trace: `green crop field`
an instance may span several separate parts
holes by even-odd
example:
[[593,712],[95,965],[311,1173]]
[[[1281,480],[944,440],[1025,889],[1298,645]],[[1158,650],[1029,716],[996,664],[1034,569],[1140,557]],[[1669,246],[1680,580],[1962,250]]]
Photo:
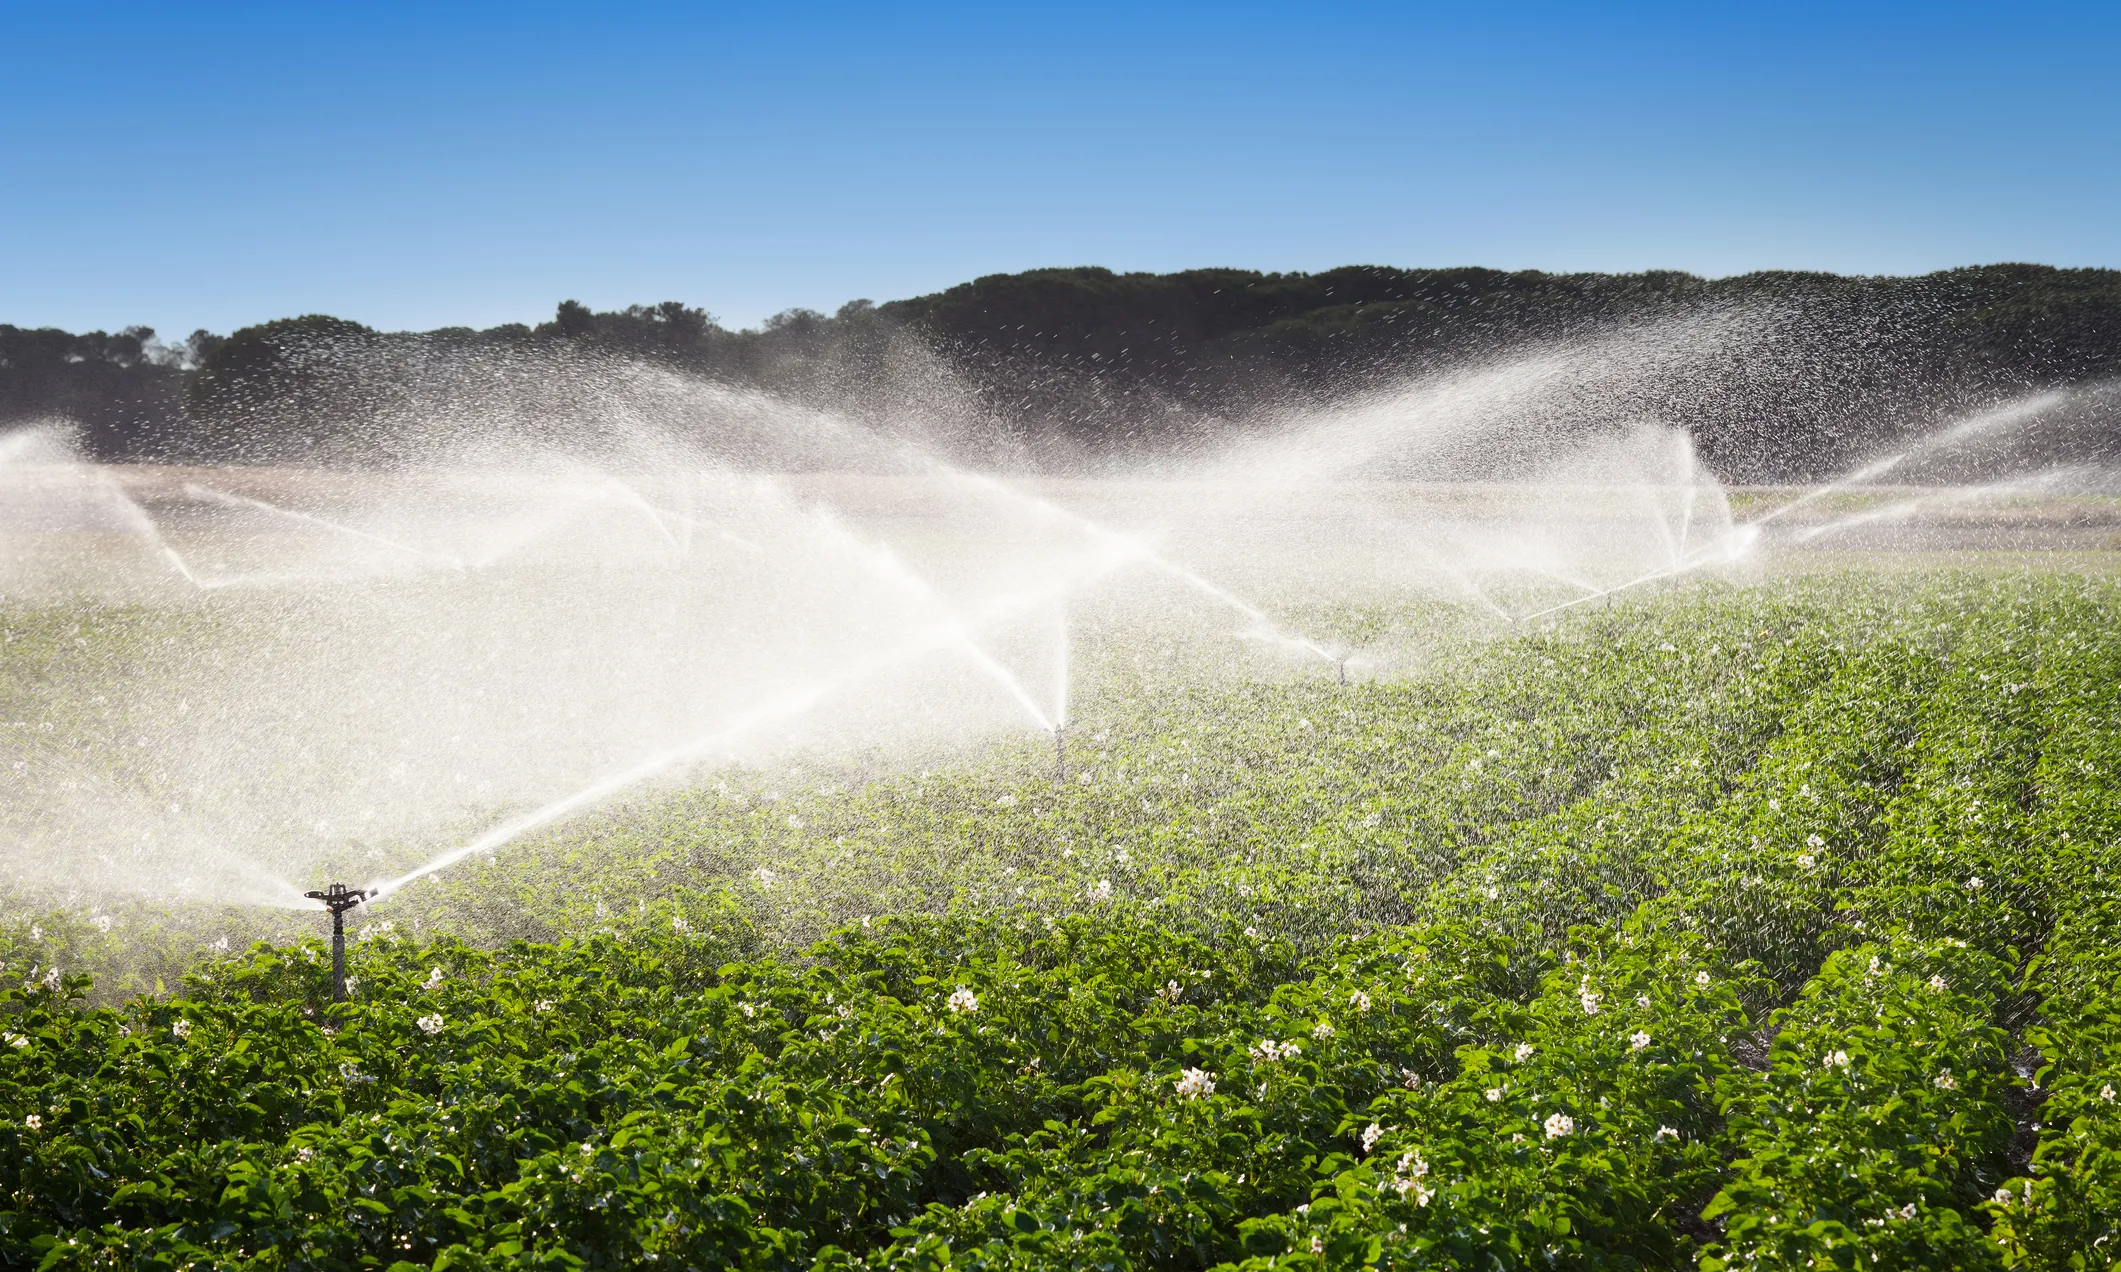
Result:
[[[1357,639],[1429,623],[1428,655],[1380,678],[1233,676],[1206,645],[1119,632],[1087,638],[1065,782],[1039,742],[958,751],[921,768],[844,755],[694,773],[443,873],[355,920],[349,1003],[332,1006],[315,916],[13,904],[0,944],[0,1265],[23,1268],[853,1268],[2084,1269],[2121,1263],[2121,589],[2101,571],[1907,568],[1689,585],[1480,640],[1446,614],[1338,608],[1305,616],[1309,629]],[[65,616],[16,615],[12,694],[77,640]]]

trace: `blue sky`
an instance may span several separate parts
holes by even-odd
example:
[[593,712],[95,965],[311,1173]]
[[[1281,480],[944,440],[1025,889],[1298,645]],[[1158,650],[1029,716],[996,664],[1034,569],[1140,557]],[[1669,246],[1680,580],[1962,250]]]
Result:
[[394,329],[542,320],[563,296],[603,307],[679,298],[746,326],[779,309],[919,294],[982,274],[1073,263],[1161,271],[1202,265],[1307,271],[1347,263],[1595,270],[1674,268],[1716,275],[1773,267],[1897,274],[2002,259],[2121,267],[2121,5],[1147,4],[305,4],[75,5],[0,0],[0,322],[84,329],[146,323],[170,334],[322,311]]

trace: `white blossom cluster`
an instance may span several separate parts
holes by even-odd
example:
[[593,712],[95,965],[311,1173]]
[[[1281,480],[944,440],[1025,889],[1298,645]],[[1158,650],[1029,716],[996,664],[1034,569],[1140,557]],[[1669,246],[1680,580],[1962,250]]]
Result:
[[1425,1207],[1434,1196],[1434,1190],[1423,1182],[1428,1175],[1430,1168],[1417,1150],[1410,1150],[1398,1159],[1390,1185],[1403,1200],[1411,1194],[1415,1205]]

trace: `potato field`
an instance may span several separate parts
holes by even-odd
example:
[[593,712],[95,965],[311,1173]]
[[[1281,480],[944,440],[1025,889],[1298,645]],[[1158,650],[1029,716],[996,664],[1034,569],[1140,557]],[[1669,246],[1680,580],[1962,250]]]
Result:
[[[1463,628],[1390,676],[1232,676],[1200,647],[1119,633],[1091,642],[1060,781],[1049,741],[996,744],[910,766],[860,755],[697,771],[450,870],[350,919],[348,1002],[333,1005],[320,916],[9,903],[0,946],[0,1265],[11,1268],[444,1269],[2081,1269],[2121,1264],[2121,592],[2102,573],[1915,568],[1688,584],[1475,639]],[[129,621],[123,614],[11,614],[21,652]],[[1353,608],[1306,616],[1355,640],[1407,616]]]

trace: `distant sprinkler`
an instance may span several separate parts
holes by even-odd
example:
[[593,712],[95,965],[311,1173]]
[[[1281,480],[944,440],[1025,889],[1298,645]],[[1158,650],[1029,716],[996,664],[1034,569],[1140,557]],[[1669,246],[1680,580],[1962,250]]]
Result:
[[304,896],[320,901],[332,916],[332,1002],[345,1001],[345,975],[343,913],[369,898],[370,893],[361,889],[352,889],[341,883],[333,882],[325,891],[309,891]]
[[1343,656],[1336,660],[1338,675],[1338,682],[1341,687],[1346,687],[1348,682],[1347,673],[1347,658]]
[[1055,747],[1056,783],[1064,786],[1067,778],[1065,749],[1064,740],[1065,726],[1056,725],[1053,730]]

